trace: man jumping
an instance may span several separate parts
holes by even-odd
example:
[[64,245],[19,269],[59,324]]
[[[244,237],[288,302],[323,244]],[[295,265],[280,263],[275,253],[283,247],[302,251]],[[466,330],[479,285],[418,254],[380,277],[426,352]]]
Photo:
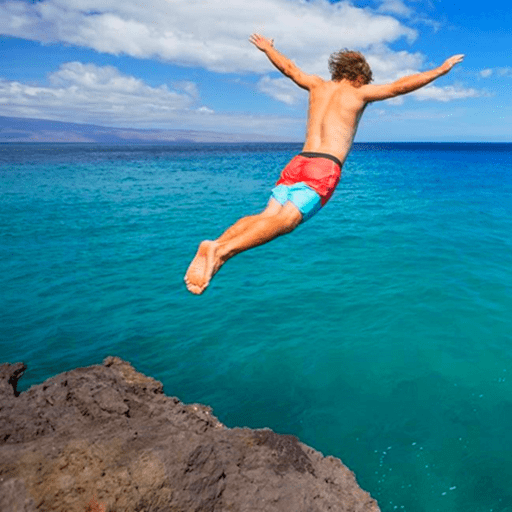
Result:
[[283,170],[265,210],[259,214],[242,218],[215,240],[207,240],[202,242],[185,275],[185,282],[189,291],[195,294],[202,294],[214,276],[225,262],[237,254],[270,241],[293,230],[301,223],[309,219],[323,207],[332,195],[340,179],[342,166],[350,150],[361,117],[368,103],[391,98],[417,90],[450,71],[452,67],[463,60],[464,55],[456,55],[449,58],[440,66],[432,70],[404,77],[390,84],[371,85],[372,72],[363,55],[353,51],[340,51],[330,56],[329,64],[332,80],[326,81],[318,76],[305,74],[290,60],[276,50],[272,41],[254,33],[249,40],[259,49],[264,52],[275,67],[299,86],[309,92],[309,106],[306,138],[302,153],[294,157]]

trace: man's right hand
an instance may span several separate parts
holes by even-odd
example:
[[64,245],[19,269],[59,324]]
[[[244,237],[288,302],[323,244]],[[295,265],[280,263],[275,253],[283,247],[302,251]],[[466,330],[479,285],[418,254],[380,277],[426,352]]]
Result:
[[257,48],[264,52],[266,52],[268,49],[273,48],[273,39],[269,40],[262,36],[258,34],[252,34],[249,39],[250,42],[254,44]]
[[458,54],[449,58],[443,63],[441,67],[445,70],[445,73],[447,73],[457,64],[463,61],[465,55],[463,54]]

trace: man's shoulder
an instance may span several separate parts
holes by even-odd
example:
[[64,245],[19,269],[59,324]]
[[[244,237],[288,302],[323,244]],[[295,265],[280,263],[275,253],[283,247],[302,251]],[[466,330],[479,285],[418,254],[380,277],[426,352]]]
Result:
[[321,76],[317,75],[309,75],[309,77],[313,86],[320,86],[329,83],[329,81],[324,80]]

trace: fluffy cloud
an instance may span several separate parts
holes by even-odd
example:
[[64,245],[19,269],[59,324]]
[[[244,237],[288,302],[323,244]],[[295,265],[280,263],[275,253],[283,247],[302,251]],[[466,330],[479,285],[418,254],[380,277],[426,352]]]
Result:
[[379,6],[378,11],[381,12],[391,13],[396,15],[408,17],[413,13],[412,9],[405,4],[402,0],[384,0],[382,4]]
[[0,80],[0,112],[4,115],[54,119],[81,122],[96,122],[100,120],[110,120],[110,124],[124,125],[133,122],[135,113],[144,119],[149,117],[154,120],[163,119],[174,111],[191,109],[196,101],[196,90],[189,86],[189,92],[180,92],[171,90],[165,85],[155,88],[148,86],[141,80],[134,77],[121,74],[116,68],[109,66],[100,67],[93,64],[83,64],[79,62],[70,62],[62,65],[58,71],[48,76],[50,86],[46,87],[28,85],[13,81]]
[[[429,17],[423,13],[419,13],[409,5],[406,4],[405,0],[381,0],[382,3],[377,7],[377,12],[390,14],[407,19],[408,23],[411,23],[415,25],[422,24],[431,27],[436,32],[441,28],[442,23]],[[412,1],[417,4],[419,3],[417,2]]]
[[480,71],[480,76],[484,78],[487,78],[494,74],[500,77],[512,77],[512,68],[510,67],[500,67],[498,68],[490,68]]
[[288,78],[278,78],[274,79],[264,75],[257,85],[258,90],[268,95],[277,100],[285,103],[289,105],[297,104],[298,102],[307,98],[307,93],[301,89]]
[[[402,24],[391,16],[356,7],[346,0],[332,5],[326,0],[232,0],[228,4],[223,0],[154,0],[148,4],[133,0],[48,0],[32,3],[21,0],[8,0],[0,4],[0,34],[45,42],[60,42],[93,48],[98,51],[113,54],[125,54],[140,58],[157,58],[184,65],[197,65],[217,72],[238,72],[242,71],[263,72],[269,68],[266,59],[247,42],[248,35],[256,31],[275,38],[277,48],[291,55],[312,72],[318,72],[319,49],[324,49],[324,61],[331,52],[342,47],[366,49],[376,45],[387,44],[402,38],[412,41],[417,35],[416,31]],[[394,1],[395,8],[400,2]]]
[[410,94],[418,100],[435,100],[443,102],[447,102],[452,100],[479,97],[485,94],[483,92],[472,88],[465,88],[459,85],[439,87],[433,85],[429,85]]
[[[59,42],[92,48],[100,52],[115,54],[125,54],[138,58],[156,58],[181,65],[198,66],[218,72],[249,72],[266,73],[269,69],[269,61],[246,40],[251,32],[259,32],[274,38],[278,49],[295,60],[297,64],[307,72],[328,78],[327,63],[330,53],[344,47],[359,49],[365,53],[373,70],[376,83],[390,82],[420,69],[425,60],[422,54],[391,50],[388,44],[402,38],[412,41],[418,36],[415,30],[406,26],[391,15],[411,16],[411,10],[403,0],[384,0],[376,10],[358,8],[346,0],[333,4],[325,0],[232,0],[228,4],[223,0],[154,0],[149,4],[133,0],[46,0],[30,3],[25,0],[8,0],[0,3],[0,33],[47,43]],[[286,79],[266,76],[257,85],[258,90],[289,105],[298,103],[304,94]],[[194,92],[176,86],[174,101],[194,98]],[[130,80],[135,88],[134,78],[119,78],[115,80]],[[61,79],[67,71],[63,70],[54,79]]]
[[111,66],[100,66],[69,61],[48,77],[49,86],[36,86],[0,79],[0,115],[92,124],[125,128],[149,128],[218,130],[219,126],[224,126],[239,133],[263,133],[269,135],[278,135],[301,132],[304,120],[291,117],[263,116],[244,114],[221,114],[200,103],[199,92],[195,83],[186,81],[177,82],[172,90],[167,86],[151,87],[140,79],[120,73],[118,69]]
[[511,77],[512,75],[512,68],[510,67],[502,67],[496,69],[498,75],[500,76]]
[[[109,54],[124,54],[139,58],[155,58],[185,66],[198,66],[217,72],[245,72],[268,73],[270,66],[267,58],[247,41],[249,34],[256,31],[275,38],[277,48],[293,59],[307,72],[328,78],[327,61],[330,53],[344,47],[359,49],[367,56],[377,83],[390,82],[402,76],[416,72],[424,66],[425,58],[422,54],[390,50],[389,44],[402,38],[412,42],[418,33],[387,13],[412,18],[413,14],[403,0],[384,0],[377,10],[358,8],[347,0],[332,4],[324,0],[232,0],[228,3],[222,0],[154,0],[148,4],[135,0],[50,0],[0,0],[0,34],[49,43],[57,42],[91,48]],[[38,87],[0,79],[0,114],[8,116],[19,116],[129,127],[145,127],[214,129],[228,124],[241,131],[268,131],[270,126],[278,133],[301,125],[302,119],[244,115],[223,115],[200,103],[200,95],[195,83],[187,81],[175,83],[171,89],[166,86],[152,87],[132,76],[123,75],[115,68],[75,62],[65,64],[49,77],[49,86]],[[306,94],[287,79],[263,76],[256,86],[258,90],[288,105],[300,104]],[[431,87],[415,94],[418,99],[435,99],[441,101],[479,95],[472,89]]]
[[411,53],[404,51],[394,52],[382,45],[377,47],[372,48],[371,51],[365,54],[373,73],[375,83],[389,83],[409,74],[417,73],[424,63],[425,57],[420,53]]

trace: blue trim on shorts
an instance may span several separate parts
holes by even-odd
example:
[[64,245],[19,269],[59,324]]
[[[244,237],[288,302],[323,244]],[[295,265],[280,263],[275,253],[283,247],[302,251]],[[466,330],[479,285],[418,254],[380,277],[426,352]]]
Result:
[[278,201],[283,206],[288,200],[298,208],[302,215],[302,219],[301,223],[305,222],[315,215],[322,207],[320,195],[314,190],[303,182],[299,182],[292,185],[287,185],[281,184],[272,189],[272,193],[271,197]]

